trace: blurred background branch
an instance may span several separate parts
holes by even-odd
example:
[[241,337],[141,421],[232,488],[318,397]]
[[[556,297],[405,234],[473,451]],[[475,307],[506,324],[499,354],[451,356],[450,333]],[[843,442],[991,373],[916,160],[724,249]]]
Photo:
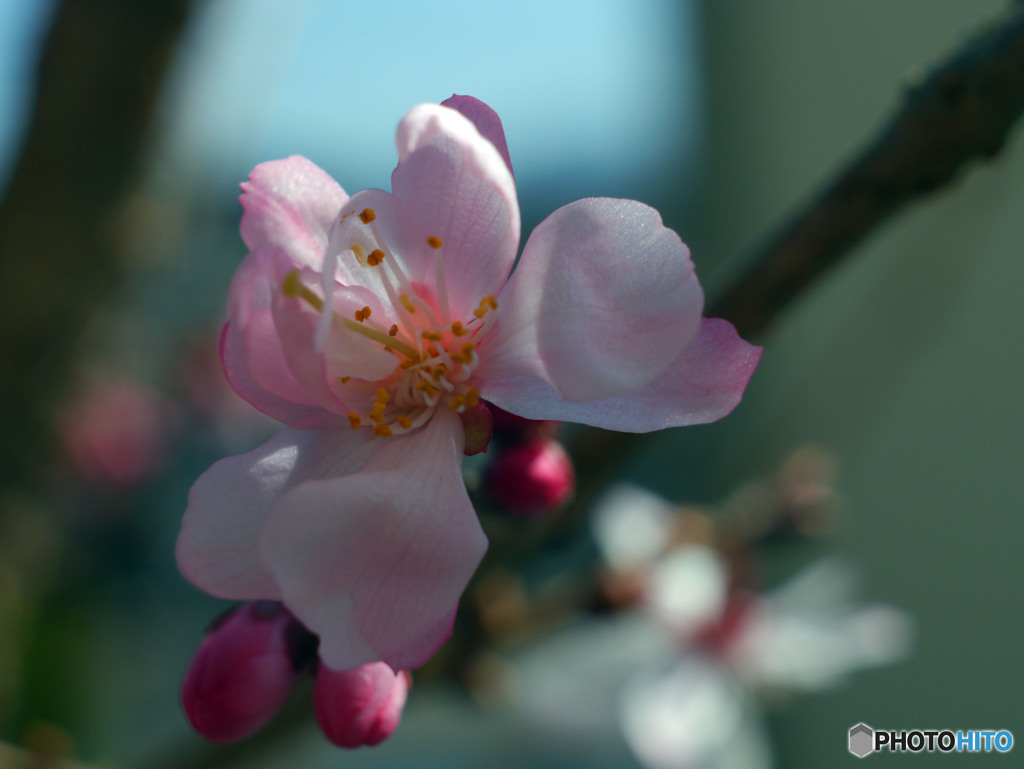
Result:
[[1019,4],[918,81],[908,85],[903,104],[875,137],[824,189],[751,255],[738,279],[710,306],[707,315],[729,319],[746,339],[766,330],[788,304],[861,241],[906,206],[951,182],[962,168],[973,159],[989,159],[997,155],[1024,109],[1024,9]]
[[[903,104],[847,166],[783,226],[741,261],[740,275],[707,307],[705,315],[729,319],[743,337],[756,341],[801,293],[872,233],[912,203],[952,182],[960,170],[975,158],[990,159],[999,152],[1024,109],[1024,8],[1018,4],[967,42],[925,76],[907,88]],[[569,520],[578,519],[608,478],[616,464],[633,455],[652,438],[652,434],[620,434],[588,427],[575,443],[574,458],[581,481]]]
[[5,438],[0,444],[0,489],[23,488],[52,445],[54,408],[66,389],[81,331],[102,301],[109,297],[123,266],[115,241],[118,212],[140,169],[147,137],[166,72],[188,15],[190,0],[66,0],[56,8],[39,64],[34,106],[23,147],[0,207],[0,283],[5,291],[0,307],[0,418]]

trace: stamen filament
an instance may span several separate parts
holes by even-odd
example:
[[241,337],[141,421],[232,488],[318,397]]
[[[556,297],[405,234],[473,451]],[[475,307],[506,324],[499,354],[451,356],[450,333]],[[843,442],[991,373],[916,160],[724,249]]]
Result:
[[[325,258],[323,269],[321,273],[321,290],[328,305],[333,305],[333,293],[336,287],[335,276],[337,267],[338,255],[334,252],[329,252]],[[333,312],[326,312],[321,309],[321,314],[314,337],[314,349],[320,354],[325,348],[333,317]]]
[[432,236],[427,238],[427,242],[435,252],[435,287],[437,292],[438,302],[441,313],[441,319],[443,323],[448,324],[451,320],[451,313],[446,284],[446,278],[444,268],[441,248],[442,242],[439,238]]
[[347,329],[363,335],[371,340],[376,341],[401,353],[412,360],[419,360],[418,352],[408,344],[374,328],[371,328],[364,324],[348,318],[341,318],[341,321]]

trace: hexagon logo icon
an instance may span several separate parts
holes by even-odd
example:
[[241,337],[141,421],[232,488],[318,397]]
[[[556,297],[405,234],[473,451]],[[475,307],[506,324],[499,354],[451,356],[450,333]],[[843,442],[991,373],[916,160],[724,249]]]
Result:
[[874,730],[869,726],[863,723],[859,723],[849,729],[848,751],[859,758],[863,758],[874,751],[873,742],[873,738]]

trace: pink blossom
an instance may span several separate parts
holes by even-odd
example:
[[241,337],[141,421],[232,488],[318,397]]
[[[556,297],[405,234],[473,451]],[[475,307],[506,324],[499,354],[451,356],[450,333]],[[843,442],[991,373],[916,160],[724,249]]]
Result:
[[388,737],[400,723],[411,679],[407,671],[395,672],[383,662],[363,664],[355,669],[341,671],[333,670],[322,665],[317,672],[314,700],[317,720],[325,736],[335,745],[348,748],[376,745]]
[[293,637],[297,634],[308,635],[279,603],[259,602],[237,608],[210,630],[190,662],[183,684],[181,695],[182,706],[192,726],[208,739],[219,743],[237,740],[256,732],[275,715],[289,695],[298,677]]
[[178,546],[179,568],[198,586],[220,598],[281,600],[321,640],[320,657],[335,670],[383,660],[396,670],[419,666],[448,638],[459,598],[487,545],[460,476],[464,435],[459,413],[483,400],[528,419],[574,421],[616,430],[639,432],[717,420],[736,406],[761,354],[722,320],[702,319],[703,297],[687,248],[651,208],[632,200],[585,199],[560,208],[535,229],[513,274],[520,234],[519,208],[501,124],[491,108],[470,97],[452,97],[444,105],[417,105],[397,128],[398,165],[391,177],[392,193],[369,189],[350,196],[313,163],[299,156],[258,166],[243,187],[241,232],[250,252],[233,277],[220,349],[228,380],[240,396],[288,426],[264,446],[217,463],[193,486]]

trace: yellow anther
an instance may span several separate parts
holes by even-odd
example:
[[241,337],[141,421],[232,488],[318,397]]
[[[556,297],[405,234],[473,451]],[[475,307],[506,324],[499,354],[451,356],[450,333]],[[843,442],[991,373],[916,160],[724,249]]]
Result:
[[410,299],[407,294],[403,294],[398,298],[403,306],[410,314],[414,314],[416,310],[414,305]]
[[488,295],[481,301],[479,306],[473,313],[476,318],[482,319],[488,310],[496,310],[498,305],[496,299],[492,296]]
[[456,321],[451,324],[451,330],[454,336],[459,337],[464,336],[469,333],[469,330],[464,328],[461,321]]
[[423,380],[418,383],[415,388],[417,390],[426,392],[430,395],[435,395],[438,391],[436,387],[435,387],[427,381]]
[[388,402],[390,398],[388,391],[382,387],[377,390],[376,395],[376,402],[382,406]]
[[399,328],[397,324],[393,324],[389,330],[389,336],[394,337],[398,334]]
[[284,296],[290,298],[301,298],[318,311],[322,310],[324,304],[322,299],[300,281],[300,273],[298,269],[294,269],[285,275],[282,284],[281,291]]
[[443,337],[440,332],[432,331],[424,331],[421,335],[423,339],[431,341],[440,342]]
[[472,353],[475,347],[474,342],[470,341],[463,344],[461,352],[451,356],[454,361],[464,364],[468,364],[472,362]]
[[347,416],[350,423],[350,427],[353,429],[358,429],[362,423],[362,419],[358,415],[351,411]]
[[388,425],[384,424],[378,424],[374,426],[374,435],[381,437],[390,437],[392,434],[392,430]]
[[365,224],[368,224],[376,219],[376,215],[373,209],[365,208],[359,215],[360,220]]
[[441,239],[435,236],[428,236],[426,240],[427,244],[432,248],[437,249],[441,248],[443,244]]
[[355,320],[359,322],[363,322],[371,316],[372,312],[371,308],[368,306],[364,306],[361,310],[357,310],[354,314]]
[[367,264],[370,266],[377,266],[381,264],[384,259],[385,255],[384,251],[380,249],[374,249],[366,258]]
[[282,292],[284,296],[291,298],[298,297],[301,288],[301,284],[299,278],[300,273],[298,269],[294,269],[287,273],[282,282]]
[[340,380],[343,385],[348,383],[350,381],[351,377],[349,376],[345,376],[340,378]]
[[477,389],[473,387],[469,387],[465,393],[465,397],[467,405],[472,406],[477,406],[479,403],[479,393]]
[[445,364],[439,364],[431,370],[431,375],[434,381],[440,381],[440,379],[446,375],[447,371]]
[[449,403],[450,410],[454,412],[465,405],[466,405],[466,398],[460,395],[453,397]]
[[412,424],[412,420],[406,415],[399,416],[397,421],[402,428],[407,430],[411,428]]

